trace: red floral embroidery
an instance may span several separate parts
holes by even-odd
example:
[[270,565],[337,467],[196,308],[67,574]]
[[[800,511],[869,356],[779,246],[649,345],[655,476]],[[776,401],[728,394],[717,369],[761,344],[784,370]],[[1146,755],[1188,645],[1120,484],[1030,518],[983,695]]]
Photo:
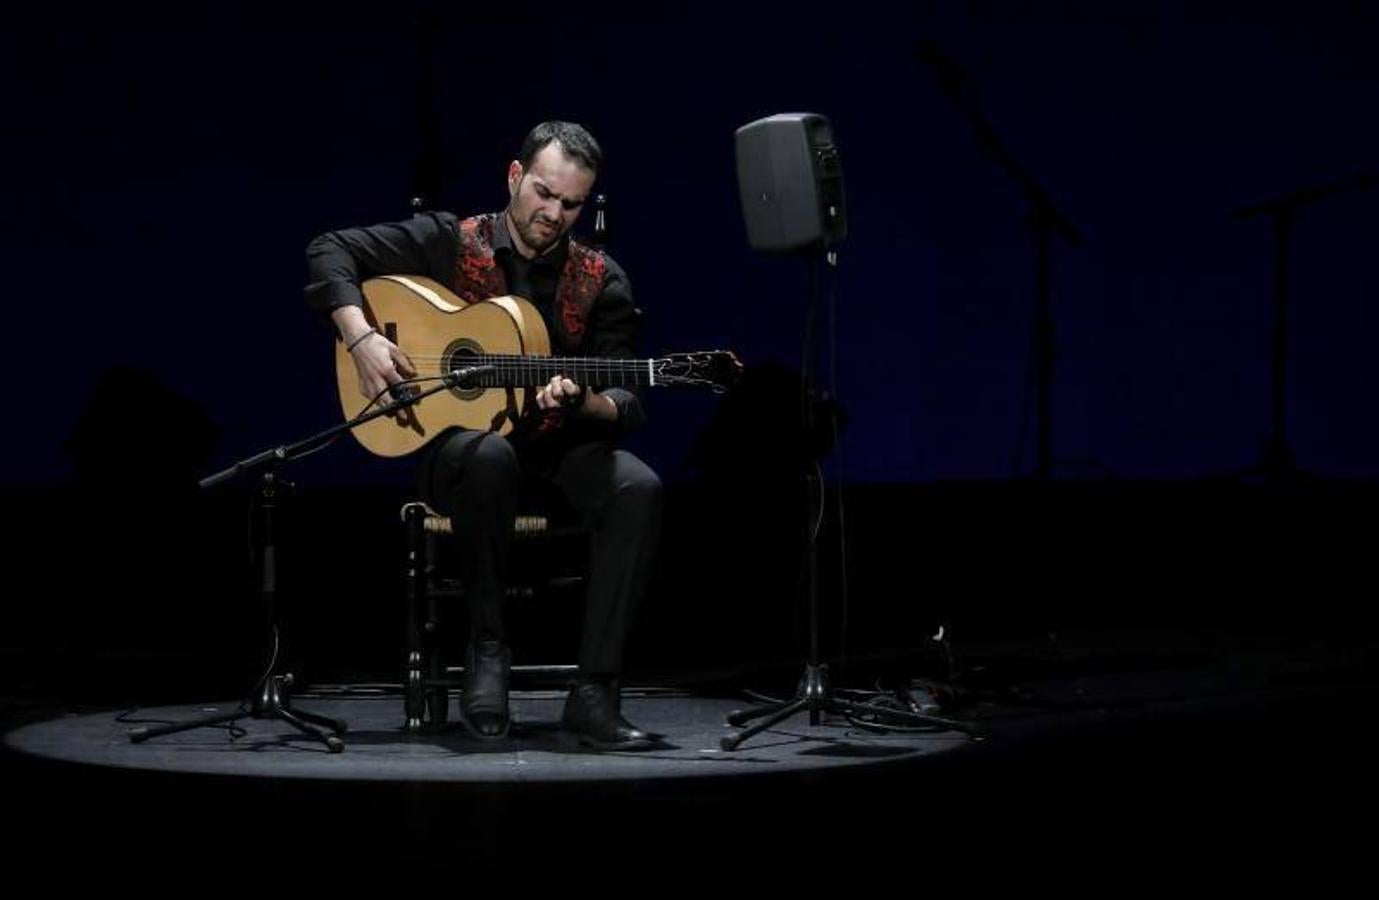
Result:
[[453,288],[467,302],[478,302],[507,293],[506,280],[501,269],[497,266],[492,247],[493,216],[481,216],[463,220],[459,226],[459,247]]
[[586,323],[594,301],[602,289],[606,265],[602,255],[571,240],[568,256],[557,291],[556,304],[562,325],[571,346],[575,346],[582,342]]
[[[590,310],[602,289],[606,270],[605,258],[600,253],[571,240],[568,255],[555,296],[555,309],[560,335],[553,335],[562,350],[572,350],[582,343]],[[494,256],[493,238],[497,215],[489,214],[463,220],[459,225],[459,245],[453,286],[457,294],[469,302],[478,302],[508,293],[506,279]]]

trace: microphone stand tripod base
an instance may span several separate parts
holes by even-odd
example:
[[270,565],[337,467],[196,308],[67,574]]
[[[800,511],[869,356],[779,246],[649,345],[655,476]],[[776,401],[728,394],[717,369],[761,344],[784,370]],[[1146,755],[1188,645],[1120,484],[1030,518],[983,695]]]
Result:
[[244,718],[265,719],[278,719],[286,722],[308,736],[324,744],[332,754],[344,751],[344,744],[339,735],[347,732],[347,724],[343,721],[300,710],[291,709],[286,692],[293,682],[293,675],[286,674],[269,676],[249,713],[238,710],[165,726],[132,729],[127,733],[132,743],[140,743],[150,738],[206,726],[212,726]]

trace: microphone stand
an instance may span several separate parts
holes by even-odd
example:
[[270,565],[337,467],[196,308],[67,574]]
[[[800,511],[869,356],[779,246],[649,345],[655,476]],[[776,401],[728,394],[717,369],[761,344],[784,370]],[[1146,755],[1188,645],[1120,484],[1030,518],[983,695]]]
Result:
[[1242,220],[1265,216],[1272,217],[1274,234],[1271,429],[1260,459],[1247,471],[1273,481],[1289,480],[1302,475],[1292,453],[1288,436],[1287,409],[1287,358],[1289,350],[1289,253],[1293,229],[1305,206],[1338,194],[1361,191],[1373,187],[1377,180],[1374,175],[1364,173],[1323,185],[1297,190],[1287,195],[1235,210],[1232,217]]
[[428,396],[453,387],[468,386],[476,376],[493,371],[493,366],[473,366],[444,375],[435,386],[419,391],[412,386],[395,385],[389,389],[393,401],[296,442],[268,449],[200,480],[199,487],[206,490],[250,472],[262,470],[256,503],[262,518],[258,545],[259,595],[267,614],[273,645],[269,669],[251,691],[250,707],[166,725],[129,729],[130,742],[141,743],[152,738],[201,727],[214,726],[244,718],[282,720],[325,746],[332,753],[343,752],[344,744],[339,736],[347,731],[347,722],[291,708],[288,692],[295,682],[292,673],[278,673],[279,656],[277,606],[277,586],[278,582],[276,513],[280,498],[292,485],[278,476],[276,469],[311,448],[365,423],[413,405]]
[[969,121],[978,142],[992,160],[1007,171],[1025,193],[1029,207],[1026,222],[1031,231],[1036,255],[1036,304],[1032,336],[1033,379],[1037,390],[1036,408],[1038,416],[1037,459],[1033,477],[1038,480],[1048,480],[1055,464],[1052,447],[1053,419],[1052,386],[1057,353],[1056,330],[1051,301],[1051,238],[1057,233],[1072,247],[1083,246],[1079,232],[1057,208],[1046,191],[1015,157],[997,135],[966,88],[966,76],[958,65],[928,43],[919,49],[919,57],[934,70],[939,86]]

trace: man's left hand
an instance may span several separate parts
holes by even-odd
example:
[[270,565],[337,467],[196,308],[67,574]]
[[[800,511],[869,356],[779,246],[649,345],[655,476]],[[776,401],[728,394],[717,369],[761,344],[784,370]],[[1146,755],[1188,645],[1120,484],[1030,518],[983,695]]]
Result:
[[556,376],[536,393],[536,401],[539,408],[545,410],[568,409],[580,415],[613,421],[617,421],[618,413],[616,405],[601,395],[582,386],[563,376]]
[[536,399],[539,408],[543,410],[551,410],[560,408],[581,410],[589,404],[589,392],[566,377],[556,376],[538,391]]

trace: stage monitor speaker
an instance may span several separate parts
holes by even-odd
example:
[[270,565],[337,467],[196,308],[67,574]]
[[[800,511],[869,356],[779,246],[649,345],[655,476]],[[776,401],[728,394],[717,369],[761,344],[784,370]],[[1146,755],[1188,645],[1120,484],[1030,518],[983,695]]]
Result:
[[777,114],[748,124],[736,130],[736,158],[739,193],[750,246],[758,251],[780,252],[832,248],[847,236],[841,165],[830,122],[823,116],[811,113]]

